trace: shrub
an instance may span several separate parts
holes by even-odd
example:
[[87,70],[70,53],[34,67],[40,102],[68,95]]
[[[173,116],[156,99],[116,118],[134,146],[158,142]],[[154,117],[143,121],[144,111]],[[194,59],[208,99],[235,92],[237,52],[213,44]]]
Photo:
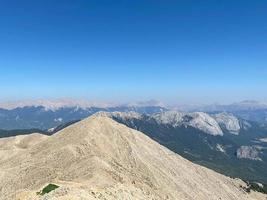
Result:
[[54,184],[48,184],[47,186],[43,188],[40,192],[37,192],[38,195],[43,195],[52,191],[58,188],[60,186],[58,186]]

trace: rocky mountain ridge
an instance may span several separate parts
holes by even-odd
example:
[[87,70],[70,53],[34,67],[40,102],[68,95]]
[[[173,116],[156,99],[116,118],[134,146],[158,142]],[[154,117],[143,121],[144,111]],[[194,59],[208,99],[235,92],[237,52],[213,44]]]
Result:
[[[111,118],[132,128],[141,131],[150,137],[166,147],[190,160],[230,176],[239,177],[245,180],[267,183],[267,175],[266,171],[267,163],[267,146],[261,138],[267,137],[267,130],[258,124],[240,119],[234,118],[232,114],[224,113],[209,116],[219,129],[224,134],[215,134],[219,132],[211,132],[205,131],[210,129],[202,129],[203,125],[209,128],[213,123],[209,123],[202,117],[198,117],[199,113],[195,114],[189,113],[182,113],[174,111],[165,112],[149,115],[142,115],[134,113],[107,113]],[[197,120],[196,126],[192,122],[192,116],[196,116],[195,122]],[[248,148],[240,148],[243,146]]]
[[117,112],[112,112],[107,115],[118,118],[122,119],[140,119],[143,117],[147,117],[154,120],[160,124],[170,125],[174,127],[178,127],[183,125],[186,126],[190,126],[200,130],[207,134],[214,135],[222,136],[226,132],[233,134],[238,135],[242,127],[245,129],[250,126],[250,124],[239,119],[233,115],[225,112],[212,115],[202,112],[195,112],[189,113],[174,111],[167,111],[163,112],[157,113],[145,116],[141,114],[134,112],[125,113]]
[[[174,200],[178,199],[185,200],[205,199],[216,200],[220,199],[227,200],[264,200],[267,196],[254,192],[246,193],[246,184],[240,180],[232,179],[200,166],[192,163],[155,142],[142,133],[127,127],[102,114],[98,114],[70,126],[32,146],[27,146],[26,151],[10,155],[9,159],[0,163],[0,200],[7,200],[40,200],[95,199],[110,200],[135,199]],[[41,196],[36,193],[48,183],[58,184],[59,188],[50,193]]]
[[129,106],[107,107],[87,107],[85,108],[77,106],[73,107],[59,107],[55,110],[51,109],[47,109],[46,107],[42,106],[29,106],[27,107],[19,107],[10,110],[6,109],[0,109],[0,129],[8,130],[21,129],[38,129],[45,130],[50,129],[65,123],[78,120],[83,119],[96,113],[101,111],[110,112],[118,111],[123,112],[128,112],[132,111],[143,114],[149,114],[166,111],[166,109],[162,107],[156,106]]

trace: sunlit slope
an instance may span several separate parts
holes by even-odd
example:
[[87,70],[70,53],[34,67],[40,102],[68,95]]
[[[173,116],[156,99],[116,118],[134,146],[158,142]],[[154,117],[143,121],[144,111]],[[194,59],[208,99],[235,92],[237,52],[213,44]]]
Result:
[[[155,142],[142,133],[118,123],[102,114],[98,114],[93,116],[68,127],[40,142],[0,163],[0,200],[13,199],[61,199],[59,200],[76,199],[156,199],[160,200],[167,199],[207,200],[220,199],[227,200],[264,199],[265,197],[259,194],[253,193],[249,195],[239,186],[245,184],[238,180],[234,180],[217,173],[213,171],[192,163]],[[41,197],[35,193],[49,183],[55,183],[61,187],[48,194]],[[253,194],[256,198],[251,198]]]

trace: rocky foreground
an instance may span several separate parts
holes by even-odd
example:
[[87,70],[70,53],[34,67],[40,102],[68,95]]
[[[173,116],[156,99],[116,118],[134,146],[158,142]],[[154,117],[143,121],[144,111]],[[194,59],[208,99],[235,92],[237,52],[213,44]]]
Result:
[[[171,200],[259,200],[266,200],[266,195],[254,192],[246,193],[246,184],[240,180],[230,178],[203,167],[192,163],[155,142],[142,133],[129,128],[112,120],[104,114],[98,114],[70,126],[49,137],[36,134],[5,139],[0,139],[0,200],[89,200],[94,199],[113,200],[134,200],[138,199]],[[49,183],[57,184],[58,188],[47,194],[41,195],[37,193]]]

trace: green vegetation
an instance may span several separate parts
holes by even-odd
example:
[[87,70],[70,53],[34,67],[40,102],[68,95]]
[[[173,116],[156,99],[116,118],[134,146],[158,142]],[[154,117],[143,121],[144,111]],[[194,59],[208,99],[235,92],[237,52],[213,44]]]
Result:
[[43,195],[52,191],[60,187],[54,184],[48,184],[47,186],[43,188],[40,192],[37,192],[38,195]]
[[258,183],[254,182],[250,182],[252,183],[248,183],[248,190],[246,191],[250,192],[251,190],[259,192],[266,194],[267,194],[267,185],[263,184],[262,185],[261,187]]

